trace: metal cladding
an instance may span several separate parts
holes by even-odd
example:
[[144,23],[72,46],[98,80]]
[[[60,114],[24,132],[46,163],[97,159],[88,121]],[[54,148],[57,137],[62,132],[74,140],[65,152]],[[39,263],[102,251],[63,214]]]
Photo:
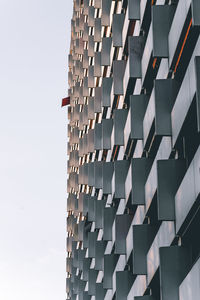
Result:
[[132,300],[198,300],[200,293],[200,240],[199,236],[200,220],[200,39],[200,0],[176,0],[172,1],[156,0],[74,0],[74,10],[71,25],[71,41],[69,59],[69,88],[70,104],[68,108],[68,153],[69,159],[68,163],[67,240],[67,299]]

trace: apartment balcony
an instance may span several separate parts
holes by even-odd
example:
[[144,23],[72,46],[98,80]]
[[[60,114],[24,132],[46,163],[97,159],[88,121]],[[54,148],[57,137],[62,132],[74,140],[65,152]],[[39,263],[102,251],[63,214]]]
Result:
[[135,85],[137,79],[142,78],[142,75],[141,62],[144,46],[144,44],[145,40],[143,36],[130,36],[132,37],[128,37],[128,54],[129,54],[127,62],[123,79],[124,93],[126,102],[129,102],[129,96],[133,94],[134,89]]
[[113,78],[111,77],[106,77],[102,78],[102,106],[105,107],[110,107],[111,105],[111,93],[113,82]]
[[95,91],[94,102],[94,112],[97,113],[101,113],[102,111],[102,88],[100,87],[95,87]]
[[198,300],[198,295],[200,295],[200,277],[199,273],[200,265],[200,260],[199,258],[179,287],[179,296],[181,300]]
[[94,187],[97,189],[102,189],[103,187],[103,176],[102,178],[103,172],[103,162],[101,161],[95,161],[94,164],[94,172],[95,182]]
[[102,129],[102,123],[96,123],[96,125],[94,131],[94,149],[97,150],[102,150],[103,146]]
[[136,140],[143,140],[143,121],[146,110],[147,105],[149,100],[147,95],[142,94],[144,95],[133,95],[129,97],[129,102],[130,106],[124,130],[124,143],[126,149],[128,147],[130,142]]
[[114,14],[113,17],[112,33],[113,41],[113,47],[121,47],[123,46],[122,33],[124,23],[125,15],[123,14]]
[[99,271],[103,271],[104,267],[104,254],[106,243],[106,242],[102,240],[100,241],[96,241],[95,246],[95,270]]
[[112,0],[102,0],[102,26],[110,26],[110,22],[111,10]]
[[115,245],[115,254],[124,255],[126,254],[126,237],[128,233],[133,217],[134,216],[130,215],[125,214],[123,215],[116,215],[115,220],[115,239],[114,237]]
[[102,133],[103,145],[103,149],[106,150],[110,150],[111,148],[111,137],[113,126],[113,120],[111,119],[103,119],[102,122]]
[[94,25],[94,42],[101,42],[101,18],[95,18]]
[[127,117],[128,111],[127,109],[115,109],[113,112],[113,129],[111,137],[111,149],[114,149],[114,146],[124,146],[124,129]]
[[131,161],[127,175],[125,183],[125,197],[128,202],[128,200],[131,193],[131,204],[134,205],[145,205],[145,184],[146,182],[151,169],[152,163],[152,159],[148,158],[132,158]]
[[102,39],[102,43],[101,60],[101,66],[110,66],[111,64],[111,54],[112,38],[110,37],[103,37]]
[[111,254],[107,255],[104,255],[104,276],[103,285],[104,289],[112,289],[113,285],[112,279],[113,273],[115,269],[119,256],[115,254]]
[[176,226],[176,232],[178,233],[183,232],[187,223],[187,225],[189,224],[191,220],[191,216],[192,208],[195,207],[196,203],[198,202],[198,198],[200,193],[200,187],[199,182],[200,176],[199,172],[200,166],[200,149],[199,147],[180,185],[175,196],[175,204]]
[[103,194],[111,194],[112,192],[112,180],[114,169],[114,163],[112,162],[103,162],[102,168],[103,176],[103,184],[102,188]]
[[151,146],[153,141],[157,141],[159,137],[166,136],[172,136],[171,114],[174,103],[178,92],[179,84],[175,80],[171,79],[167,79],[165,80],[155,80],[154,88],[151,94],[144,118],[143,123],[143,133],[145,149],[149,148],[151,142]]
[[112,241],[112,228],[114,221],[116,213],[116,208],[114,207],[107,207],[105,208],[104,209],[103,227],[103,240],[106,241]]
[[116,272],[116,300],[127,299],[127,297],[128,295],[134,279],[132,272],[128,271],[119,271],[121,272]]
[[130,162],[126,160],[123,160],[119,161],[115,161],[114,164],[114,169],[113,178],[112,185],[113,183],[112,189],[112,193],[114,193],[114,198],[121,199],[125,199],[126,196],[125,191],[125,183],[128,171],[130,164]]

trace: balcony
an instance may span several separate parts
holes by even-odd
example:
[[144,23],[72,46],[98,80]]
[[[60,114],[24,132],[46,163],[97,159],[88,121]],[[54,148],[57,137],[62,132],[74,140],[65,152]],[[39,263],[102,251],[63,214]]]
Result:
[[123,14],[114,14],[113,17],[112,31],[113,43],[113,47],[121,47],[123,46],[122,33],[124,23],[125,15]]
[[88,139],[87,137],[88,145],[88,153],[93,153],[94,151],[94,129],[89,129],[88,132]]
[[133,216],[124,214],[126,215],[116,215],[115,220],[115,254],[125,255],[126,253],[126,237],[128,233],[133,217]]
[[155,80],[154,87],[146,111],[144,118],[143,125],[143,132],[145,149],[149,147],[149,144],[152,140],[151,132],[152,126],[155,126],[155,130],[153,130],[153,134],[155,137],[170,136],[172,135],[171,116],[172,109],[176,98],[179,86],[175,80],[171,79],[167,79],[163,80]]
[[104,254],[106,243],[106,242],[102,240],[100,241],[96,241],[95,248],[95,270],[102,271],[103,271],[104,267]]
[[147,261],[146,259],[148,251],[151,245],[156,234],[156,227],[152,225],[143,224],[141,225],[134,225],[133,228],[133,274],[138,275],[146,275],[147,273]]
[[103,145],[102,144],[102,123],[96,123],[94,131],[94,149],[97,150],[102,150]]
[[105,200],[97,200],[95,203],[95,228],[98,229],[103,229],[103,219],[104,213],[105,203],[106,205]]
[[192,210],[192,209],[198,201],[198,199],[200,192],[200,184],[199,186],[200,175],[199,171],[200,167],[200,147],[199,147],[185,175],[175,196],[175,204],[176,226],[176,232],[180,234],[180,232],[184,231],[185,225],[190,223],[191,219],[191,215],[190,214]]
[[125,71],[126,61],[122,60],[114,60],[113,63],[113,79],[114,95],[118,95],[116,96],[122,95],[124,94],[123,83],[124,73]]
[[103,226],[104,229],[103,234],[103,240],[106,241],[112,241],[112,228],[116,212],[116,208],[114,207],[106,207],[105,209],[104,207],[104,211]]
[[110,26],[110,22],[111,8],[112,0],[102,0],[102,26]]
[[102,74],[101,69],[101,52],[95,52],[94,61],[94,76],[97,77],[101,77]]
[[198,260],[192,268],[186,277],[181,284],[179,288],[179,296],[181,300],[198,300],[198,295],[200,295],[200,277],[199,273],[200,265],[200,259],[198,259]]
[[116,272],[116,300],[128,299],[127,298],[127,297],[131,288],[134,278],[133,274],[129,271],[119,271],[121,272]]
[[111,105],[111,93],[113,82],[113,78],[111,77],[104,77],[102,80],[102,106],[105,107],[110,107]]
[[94,196],[89,196],[88,201],[88,221],[91,222],[95,222],[95,203],[97,200],[98,199]]
[[103,162],[101,161],[95,161],[94,164],[94,170],[95,182],[94,187],[97,189],[102,189],[103,187]]
[[101,18],[95,18],[94,31],[94,42],[101,42]]
[[157,183],[158,185],[157,190],[158,212],[158,219],[162,221],[171,221],[175,220],[175,195],[180,185],[186,170],[186,160],[170,159],[168,160],[157,160]]
[[161,225],[159,230],[155,238],[147,255],[147,274],[148,284],[150,283],[156,272],[160,264],[160,260],[159,251],[160,247],[166,247],[170,246],[175,237],[175,229],[174,222],[164,221]]
[[88,118],[89,120],[93,120],[95,119],[94,106],[94,97],[89,97],[88,102]]
[[112,38],[110,37],[103,37],[102,39],[102,43],[101,60],[101,66],[110,66],[111,64],[111,54]]
[[129,100],[129,96],[133,93],[136,81],[138,78],[142,78],[141,62],[144,46],[144,41],[145,41],[143,36],[130,36],[132,37],[128,37],[128,52],[129,56],[127,62],[123,80],[125,99],[126,102],[130,101]]
[[104,162],[103,165],[103,194],[111,194],[112,192],[112,180],[114,169],[114,163],[112,162]]
[[114,185],[113,189],[114,193],[114,197],[118,199],[125,199],[125,182],[127,175],[130,163],[131,162],[124,160],[120,160],[122,161],[115,161],[114,164],[114,174],[113,172]]
[[160,263],[160,285],[162,286],[161,293],[161,299],[166,300],[170,299],[171,300],[179,300],[179,287],[181,283],[187,274],[190,268],[191,264],[191,255],[190,251],[186,248],[179,246],[173,246],[171,247],[162,247],[159,249]]
[[102,111],[102,88],[100,87],[95,87],[95,91],[94,102],[94,112],[97,113],[101,113]]
[[103,143],[103,149],[106,150],[110,150],[111,148],[111,135],[113,127],[113,120],[111,119],[103,119],[102,122],[102,127]]

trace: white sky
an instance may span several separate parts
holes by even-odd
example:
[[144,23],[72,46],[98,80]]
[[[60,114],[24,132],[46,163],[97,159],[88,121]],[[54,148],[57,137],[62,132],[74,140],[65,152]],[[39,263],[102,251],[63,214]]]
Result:
[[0,299],[5,300],[65,300],[65,266],[66,182],[66,161],[67,115],[66,108],[60,109],[61,98],[67,94],[67,57],[69,49],[71,15],[72,11],[72,0],[0,0]]

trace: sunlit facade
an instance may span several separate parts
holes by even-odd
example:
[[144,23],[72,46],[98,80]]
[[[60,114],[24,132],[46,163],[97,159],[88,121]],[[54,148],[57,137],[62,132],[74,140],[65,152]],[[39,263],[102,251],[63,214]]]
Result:
[[70,104],[68,108],[68,151],[67,252],[67,280],[66,285],[67,299],[94,300],[200,300],[200,294],[200,134],[200,0],[115,0],[75,0],[71,28],[72,29],[68,72]]

